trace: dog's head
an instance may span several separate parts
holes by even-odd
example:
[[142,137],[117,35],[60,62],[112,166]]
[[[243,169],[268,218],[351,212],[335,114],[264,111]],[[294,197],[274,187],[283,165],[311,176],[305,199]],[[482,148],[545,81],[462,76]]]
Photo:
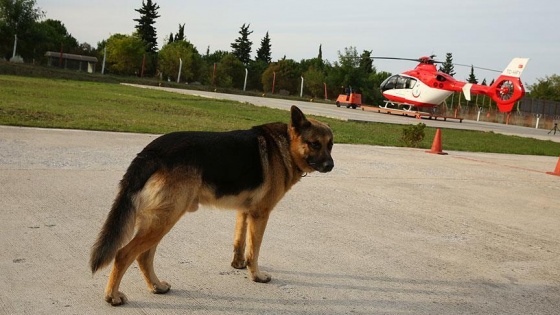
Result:
[[307,119],[301,110],[295,106],[291,106],[291,119],[289,127],[290,141],[290,149],[292,157],[299,169],[305,172],[309,172],[318,171],[323,173],[331,171],[334,166],[334,162],[331,156],[331,152],[333,145],[333,134],[329,126],[311,118]]

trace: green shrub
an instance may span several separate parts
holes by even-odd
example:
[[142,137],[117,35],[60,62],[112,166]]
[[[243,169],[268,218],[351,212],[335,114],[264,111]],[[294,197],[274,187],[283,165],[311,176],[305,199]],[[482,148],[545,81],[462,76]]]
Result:
[[410,147],[418,147],[420,143],[425,137],[425,133],[424,128],[425,130],[426,125],[422,123],[418,123],[417,125],[409,125],[404,128],[401,139],[405,146]]

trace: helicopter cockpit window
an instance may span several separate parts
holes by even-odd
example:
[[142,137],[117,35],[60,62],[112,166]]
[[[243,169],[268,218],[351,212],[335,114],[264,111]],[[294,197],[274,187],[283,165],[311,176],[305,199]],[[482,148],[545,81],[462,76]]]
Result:
[[405,88],[410,89],[412,89],[415,85],[417,80],[412,78],[407,78],[406,84]]
[[398,75],[394,75],[394,76],[389,77],[382,82],[380,86],[381,90],[383,91],[393,89],[396,87]]
[[381,90],[384,91],[392,89],[412,89],[415,85],[417,81],[416,79],[410,77],[406,77],[398,75],[393,75],[382,82],[380,86]]
[[406,85],[407,78],[405,77],[400,77],[400,75],[397,79],[396,89],[405,89]]

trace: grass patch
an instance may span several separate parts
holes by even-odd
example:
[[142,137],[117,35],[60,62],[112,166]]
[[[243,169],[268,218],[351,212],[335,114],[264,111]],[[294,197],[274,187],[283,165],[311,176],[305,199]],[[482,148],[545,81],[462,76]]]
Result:
[[[5,75],[0,76],[0,124],[7,125],[149,133],[164,133],[179,130],[195,130],[222,131],[236,129],[245,129],[255,125],[276,121],[288,122],[289,116],[286,111],[259,107],[244,103],[211,99],[147,89],[142,89],[110,83],[68,80],[63,78],[51,79]],[[484,132],[445,129],[443,137],[443,146],[447,150],[558,156],[560,152],[560,143]],[[403,146],[401,139],[405,125],[374,123],[348,122],[320,117],[319,120],[329,123],[335,134],[335,142],[340,143],[363,144],[389,146]],[[419,144],[419,148],[430,148],[436,129],[427,127],[425,131],[425,138]]]

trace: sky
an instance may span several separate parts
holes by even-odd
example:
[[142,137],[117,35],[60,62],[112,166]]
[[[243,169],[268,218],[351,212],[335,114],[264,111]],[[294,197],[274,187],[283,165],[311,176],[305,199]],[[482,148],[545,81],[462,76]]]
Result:
[[[363,50],[372,51],[372,56],[415,58],[434,54],[437,60],[445,61],[446,53],[452,53],[453,62],[503,71],[513,57],[531,58],[521,78],[527,86],[554,74],[560,74],[560,2],[555,0],[471,0],[467,1],[447,0],[401,0],[397,1],[355,0],[340,1],[322,0],[285,0],[279,1],[245,0],[232,1],[218,0],[151,0],[160,6],[155,26],[160,49],[171,32],[176,33],[180,24],[185,24],[185,37],[201,52],[223,50],[231,51],[231,43],[235,41],[243,24],[250,24],[253,59],[265,34],[269,32],[273,62],[284,57],[298,61],[317,57],[321,44],[323,58],[331,62],[338,61],[339,52],[343,52],[345,47],[355,47],[360,55]],[[141,15],[134,10],[142,7],[142,0],[36,0],[36,5],[45,12],[45,18],[60,20],[66,27],[69,33],[81,43],[86,42],[97,48],[99,42],[114,34],[132,34],[135,30],[135,19]],[[377,70],[398,73],[415,68],[415,62],[377,59],[373,62]],[[480,83],[484,78],[489,83],[500,74],[476,69],[475,74]],[[466,80],[471,68],[455,66],[455,79]]]

